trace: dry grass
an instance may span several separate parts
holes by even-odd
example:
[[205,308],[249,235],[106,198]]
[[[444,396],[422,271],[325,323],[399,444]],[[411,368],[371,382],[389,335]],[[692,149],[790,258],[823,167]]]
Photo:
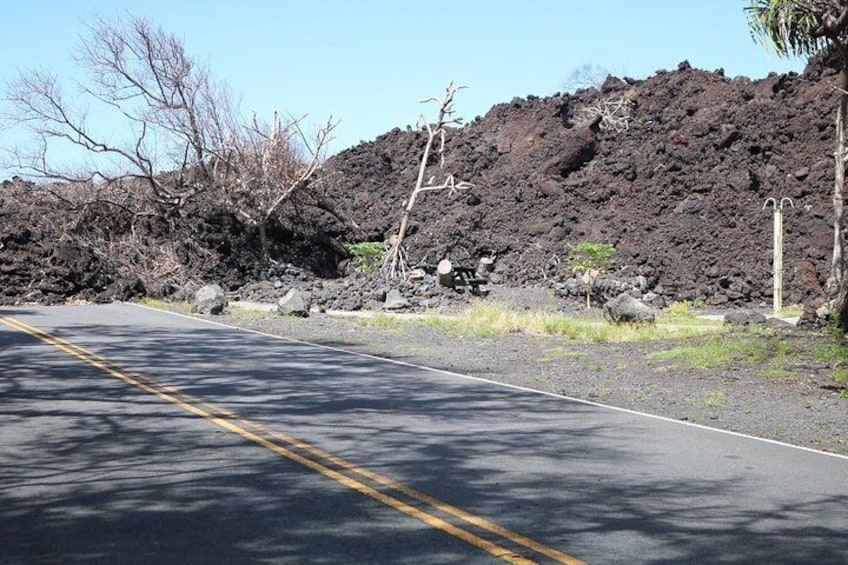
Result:
[[385,314],[378,314],[371,318],[362,320],[361,324],[384,326],[402,324],[422,324],[443,330],[453,335],[469,335],[479,337],[493,337],[513,333],[562,336],[575,341],[600,343],[611,342],[628,342],[691,337],[720,328],[720,324],[692,319],[691,325],[676,323],[672,325],[613,325],[599,319],[554,313],[519,311],[508,305],[491,302],[478,301],[471,308],[456,316],[429,315],[414,319],[396,317]]

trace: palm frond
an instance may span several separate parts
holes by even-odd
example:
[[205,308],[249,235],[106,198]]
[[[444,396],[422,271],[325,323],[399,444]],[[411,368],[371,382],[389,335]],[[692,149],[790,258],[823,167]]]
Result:
[[822,26],[822,11],[812,10],[807,3],[796,0],[755,0],[745,9],[752,38],[768,50],[772,50],[780,56],[811,56],[827,45],[827,38],[820,34]]

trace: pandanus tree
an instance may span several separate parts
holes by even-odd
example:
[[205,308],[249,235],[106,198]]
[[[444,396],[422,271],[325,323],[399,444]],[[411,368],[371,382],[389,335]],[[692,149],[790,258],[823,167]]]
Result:
[[826,50],[838,66],[838,82],[834,87],[837,100],[836,125],[835,171],[833,195],[833,224],[834,230],[832,263],[826,286],[829,295],[839,293],[840,301],[844,302],[848,293],[843,282],[844,252],[843,218],[846,158],[846,146],[845,133],[848,108],[848,0],[754,0],[745,8],[752,36],[767,48],[772,48],[779,56],[811,56]]

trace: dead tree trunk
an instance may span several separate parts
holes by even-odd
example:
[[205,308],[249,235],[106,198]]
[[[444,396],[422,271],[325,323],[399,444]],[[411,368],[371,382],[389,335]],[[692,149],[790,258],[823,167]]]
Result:
[[261,259],[263,263],[268,263],[270,258],[270,248],[267,233],[267,226],[265,221],[259,221],[257,225],[260,244],[260,249]]
[[831,270],[826,286],[829,293],[833,293],[840,289],[843,275],[843,233],[842,224],[844,205],[843,200],[845,179],[846,143],[845,135],[846,117],[846,111],[848,111],[848,68],[840,73],[840,100],[837,112],[836,124],[837,134],[837,146],[834,154],[835,162],[835,177],[833,197],[834,215],[833,221],[834,229],[834,243]]
[[476,273],[482,277],[488,278],[488,275],[493,271],[494,265],[494,260],[489,257],[481,257],[478,262],[476,269]]
[[446,259],[440,261],[437,267],[437,275],[439,284],[444,287],[451,288],[453,287],[453,269],[452,262]]
[[445,126],[452,124],[459,124],[462,120],[449,118],[454,113],[453,100],[456,92],[463,87],[449,83],[444,98],[440,101],[434,98],[422,102],[438,101],[440,105],[436,124],[430,124],[422,114],[419,118],[419,125],[427,132],[428,136],[419,166],[418,174],[415,187],[407,200],[403,204],[400,226],[399,230],[393,243],[387,252],[382,268],[384,275],[388,278],[394,278],[405,275],[407,267],[403,249],[403,244],[409,222],[410,215],[419,194],[426,191],[453,190],[465,190],[474,186],[466,182],[456,182],[453,176],[449,174],[441,184],[433,185],[435,178],[431,177],[425,185],[424,178],[434,143],[437,138],[441,141],[437,150],[440,157],[440,166],[444,165]]
[[846,149],[845,127],[848,110],[848,46],[840,46],[840,53],[842,57],[842,68],[840,72],[839,104],[837,112],[836,124],[837,132],[837,145],[835,153],[835,178],[833,198],[834,212],[834,248],[830,275],[826,284],[826,290],[831,296],[838,291],[834,311],[840,311],[838,321],[843,333],[848,333],[848,290],[844,276],[844,237],[842,225],[844,209],[844,192],[846,160],[848,156]]

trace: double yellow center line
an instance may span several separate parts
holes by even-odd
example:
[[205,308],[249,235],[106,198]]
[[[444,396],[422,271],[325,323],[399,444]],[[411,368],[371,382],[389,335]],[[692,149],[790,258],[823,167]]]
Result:
[[[25,333],[68,354],[113,377],[182,408],[290,460],[309,468],[343,485],[513,564],[526,565],[536,562],[503,546],[512,544],[567,565],[586,564],[574,557],[397,482],[385,476],[363,468],[312,445],[245,418],[225,408],[186,393],[173,386],[137,372],[127,370],[87,349],[11,317],[0,315],[0,323]],[[493,534],[497,541],[492,541],[468,530],[468,526]],[[461,527],[445,518],[438,516],[436,512],[455,518],[469,525]],[[401,500],[400,495],[421,504],[420,508],[407,501]],[[362,481],[362,478],[381,486],[383,491]]]

